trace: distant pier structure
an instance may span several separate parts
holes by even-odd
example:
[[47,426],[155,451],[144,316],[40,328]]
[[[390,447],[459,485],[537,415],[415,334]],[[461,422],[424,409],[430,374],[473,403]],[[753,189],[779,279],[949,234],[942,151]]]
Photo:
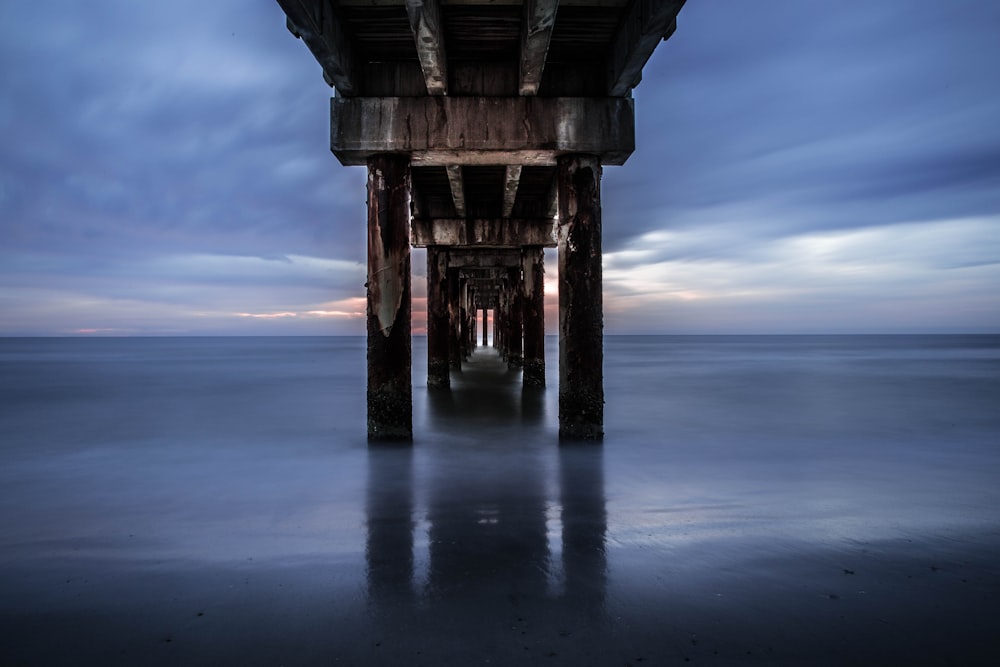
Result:
[[642,69],[658,44],[673,34],[682,0],[280,0],[290,31],[306,43],[336,93],[331,102],[331,151],[343,165],[368,168],[367,390],[369,439],[412,439],[410,246],[427,248],[428,386],[445,389],[476,341],[477,317],[482,312],[484,345],[491,312],[495,344],[511,366],[522,366],[525,386],[545,386],[543,248],[558,247],[560,437],[597,440],[603,436],[603,333],[601,221],[601,167],[623,164],[635,148],[632,90],[641,80]]

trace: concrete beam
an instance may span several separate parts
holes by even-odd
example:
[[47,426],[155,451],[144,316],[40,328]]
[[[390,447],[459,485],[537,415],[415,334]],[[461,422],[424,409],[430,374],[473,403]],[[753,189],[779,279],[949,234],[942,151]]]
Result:
[[[523,4],[523,0],[443,0],[441,4],[450,5],[485,6],[518,6]],[[560,4],[564,6],[587,7],[622,7],[628,4],[628,0],[561,0]],[[403,6],[407,0],[339,0],[340,4],[344,6],[368,7],[385,6]]]
[[[554,219],[556,218],[558,211],[558,178],[554,178],[546,197],[546,215]],[[558,227],[557,222],[556,225]]]
[[413,33],[417,54],[423,72],[428,95],[447,95],[447,62],[439,0],[406,0],[406,7],[411,29]]
[[370,155],[386,153],[408,153],[413,165],[468,165],[487,164],[554,165],[560,155],[581,153],[597,156],[604,165],[622,165],[634,150],[634,106],[631,98],[447,97],[336,97],[331,100],[331,150],[343,165],[363,165]]
[[448,267],[454,269],[507,267],[512,268],[520,266],[520,251],[474,250],[449,251]]
[[519,94],[523,96],[532,96],[537,94],[541,80],[548,49],[555,22],[559,0],[524,0],[522,18],[519,87]]
[[337,2],[310,2],[306,0],[277,0],[287,17],[287,27],[292,34],[303,40],[323,69],[324,78],[329,85],[334,86],[341,95],[349,97],[355,94],[357,87],[355,76],[355,58],[351,48],[347,30],[336,11]]
[[509,218],[512,214],[522,170],[522,165],[507,165],[505,172],[505,181],[503,207],[503,217]]
[[619,25],[609,53],[608,74],[608,95],[613,96],[624,96],[641,81],[642,69],[659,43],[668,38],[676,28],[676,17],[686,0],[633,0]]
[[440,218],[436,219],[413,219],[411,223],[411,242],[414,247],[423,247],[436,245],[445,246],[479,246],[517,248],[525,245],[548,247],[556,247],[557,241],[555,220],[543,218],[519,219],[504,218],[496,219],[467,219]]
[[501,279],[507,275],[507,268],[487,267],[466,267],[459,269],[460,276],[479,286],[486,285],[495,286]]
[[462,167],[459,165],[447,165],[446,170],[456,213],[460,218],[464,218],[466,214],[464,191],[464,185],[462,173]]

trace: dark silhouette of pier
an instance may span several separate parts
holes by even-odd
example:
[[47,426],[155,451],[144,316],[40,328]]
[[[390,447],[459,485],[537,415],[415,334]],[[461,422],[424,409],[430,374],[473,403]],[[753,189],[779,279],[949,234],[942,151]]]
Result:
[[519,369],[524,387],[545,387],[543,248],[558,247],[559,337],[559,433],[564,438],[598,440],[604,434],[601,176],[604,165],[623,165],[635,147],[632,89],[641,82],[642,69],[659,43],[673,35],[682,0],[278,0],[287,17],[287,28],[308,46],[336,94],[331,101],[331,151],[344,166],[364,166],[368,169],[367,390],[368,434],[371,440],[412,439],[411,324],[411,247],[427,247],[428,387],[447,391],[476,344],[477,318],[482,317],[484,340],[490,322],[499,356],[511,369]]

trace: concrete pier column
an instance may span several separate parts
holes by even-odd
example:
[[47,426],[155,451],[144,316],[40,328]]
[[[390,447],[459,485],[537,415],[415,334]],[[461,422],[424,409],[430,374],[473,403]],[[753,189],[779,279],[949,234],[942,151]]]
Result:
[[448,299],[449,321],[449,333],[448,337],[449,345],[448,356],[450,368],[455,371],[461,371],[462,367],[461,334],[461,311],[459,270],[448,268]]
[[463,361],[468,359],[470,351],[468,344],[469,339],[468,322],[468,285],[465,279],[460,279],[460,320],[459,324],[460,348]]
[[468,290],[467,302],[467,356],[471,355],[476,345],[476,317],[477,311],[475,305],[475,290],[471,286]]
[[492,345],[494,349],[498,348],[499,344],[499,309],[500,308],[496,307],[492,310],[494,311],[493,318],[493,338]]
[[600,189],[601,167],[598,157],[583,155],[565,155],[558,158],[557,178],[559,229],[558,253],[559,269],[560,356],[559,411],[560,437],[572,439],[599,439],[603,437],[603,315],[602,292],[601,211]]
[[430,245],[427,249],[427,323],[428,371],[427,382],[429,388],[450,388],[449,363],[449,329],[447,252]]
[[522,304],[523,328],[523,382],[524,386],[545,387],[544,337],[545,333],[544,316],[544,249],[538,246],[522,247],[521,256],[521,269],[523,276]]
[[509,291],[507,285],[507,278],[502,278],[499,285],[498,306],[498,318],[497,322],[499,329],[499,347],[501,359],[505,361],[508,359],[509,349],[508,350],[509,342]]
[[523,284],[520,268],[509,269],[510,282],[509,293],[509,321],[508,360],[508,368],[520,368],[522,365],[523,337],[522,300]]
[[482,309],[482,346],[487,348],[488,344],[488,328],[489,322],[488,309],[484,306]]
[[412,434],[410,220],[410,169],[408,157],[394,154],[380,154],[368,158],[368,202],[367,345],[367,418],[369,439],[412,439]]

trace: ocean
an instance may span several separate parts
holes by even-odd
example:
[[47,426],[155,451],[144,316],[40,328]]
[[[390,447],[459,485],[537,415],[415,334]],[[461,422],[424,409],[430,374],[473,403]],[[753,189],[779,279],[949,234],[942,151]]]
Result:
[[558,340],[547,339],[547,389],[522,391],[519,372],[507,370],[492,348],[479,347],[447,392],[427,391],[425,339],[413,338],[414,440],[411,446],[368,445],[366,439],[364,338],[0,338],[0,665],[592,664],[995,664],[1000,641],[1000,335],[876,336],[607,336],[605,343],[606,436],[600,445],[558,442]]

